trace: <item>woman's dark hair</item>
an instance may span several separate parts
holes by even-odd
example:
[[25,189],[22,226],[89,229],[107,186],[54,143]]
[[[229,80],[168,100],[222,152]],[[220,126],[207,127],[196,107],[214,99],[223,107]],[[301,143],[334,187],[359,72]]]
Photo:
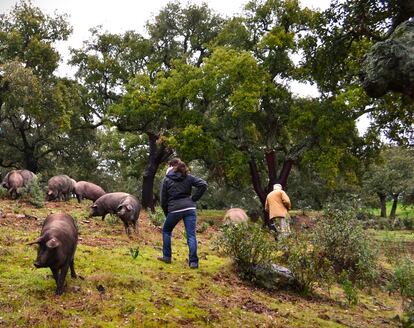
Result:
[[171,159],[168,163],[168,165],[174,167],[181,162],[180,158],[175,158]]
[[174,172],[180,172],[183,176],[187,176],[189,170],[185,163],[184,162],[180,160],[179,163],[174,166]]

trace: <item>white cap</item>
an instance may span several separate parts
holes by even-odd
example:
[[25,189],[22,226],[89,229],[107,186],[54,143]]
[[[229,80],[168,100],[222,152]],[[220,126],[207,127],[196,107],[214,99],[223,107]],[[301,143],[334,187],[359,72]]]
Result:
[[281,189],[282,189],[282,185],[280,184],[274,184],[273,187],[274,190]]

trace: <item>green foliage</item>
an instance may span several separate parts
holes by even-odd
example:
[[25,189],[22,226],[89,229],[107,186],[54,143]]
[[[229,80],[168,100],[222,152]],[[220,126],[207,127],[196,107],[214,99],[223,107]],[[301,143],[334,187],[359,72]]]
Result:
[[129,250],[131,257],[135,260],[140,254],[140,250],[139,246],[135,246],[137,247],[133,247],[129,248]]
[[165,215],[161,207],[156,207],[155,210],[155,212],[148,212],[148,217],[150,221],[154,226],[161,227],[164,223],[166,219]]
[[329,288],[333,283],[335,279],[335,275],[333,271],[332,264],[328,258],[324,256],[323,249],[316,243],[312,243],[312,235],[307,233],[294,233],[288,238],[284,238],[278,241],[278,248],[285,254],[287,266],[292,272],[298,284],[296,287],[303,293],[306,294],[312,292],[315,286],[326,286]]
[[40,208],[44,207],[45,195],[45,194],[40,184],[41,179],[40,175],[37,175],[36,177],[29,182],[29,184],[20,190],[21,198],[25,200],[26,200],[33,205],[38,208]]
[[378,275],[377,264],[377,253],[374,244],[363,228],[361,224],[356,218],[355,212],[350,210],[343,210],[329,209],[325,211],[323,218],[321,218],[316,226],[312,236],[313,244],[317,246],[324,251],[324,255],[331,263],[336,273],[341,274],[344,270],[349,274],[349,278],[354,282],[360,281],[366,283],[373,283]]
[[395,269],[392,280],[387,288],[391,291],[398,291],[402,298],[402,306],[408,318],[404,323],[406,327],[410,327],[414,322],[414,264],[411,258],[405,257],[399,264]]
[[8,190],[6,188],[0,187],[0,198],[4,198],[8,197],[9,193],[8,195]]
[[358,302],[358,292],[353,282],[346,278],[341,281],[341,286],[342,288],[349,305],[356,305]]
[[117,215],[113,214],[108,214],[110,215],[106,216],[106,222],[110,225],[116,225],[118,223],[119,219]]
[[275,262],[276,256],[275,258],[276,245],[273,239],[260,225],[252,223],[242,223],[235,225],[227,225],[222,228],[222,236],[218,239],[216,244],[223,253],[231,257],[235,264],[241,277],[247,279],[256,283],[261,284],[261,282],[257,280],[256,271],[257,268],[265,269]]
[[210,222],[204,221],[206,222],[202,222],[197,228],[197,232],[199,233],[203,233],[211,226]]

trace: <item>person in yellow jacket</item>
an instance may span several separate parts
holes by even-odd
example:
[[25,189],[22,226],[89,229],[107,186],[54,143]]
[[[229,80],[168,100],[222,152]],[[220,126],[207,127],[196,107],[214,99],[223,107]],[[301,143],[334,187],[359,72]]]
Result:
[[[274,190],[268,194],[266,200],[265,205],[265,209],[269,214],[270,224],[269,228],[276,233],[285,236],[289,235],[290,233],[289,219],[288,212],[291,208],[291,203],[289,198],[285,191],[282,190],[282,186],[279,184],[275,184],[273,187]],[[279,225],[279,228],[276,226]]]

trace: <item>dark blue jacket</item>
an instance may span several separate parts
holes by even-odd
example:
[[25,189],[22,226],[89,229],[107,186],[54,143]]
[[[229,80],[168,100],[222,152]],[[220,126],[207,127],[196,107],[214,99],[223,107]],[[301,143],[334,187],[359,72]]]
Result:
[[[196,207],[196,203],[203,195],[207,188],[207,183],[203,179],[190,175],[184,176],[179,172],[175,172],[167,175],[162,182],[160,196],[160,204],[166,216],[170,212],[191,207]],[[196,188],[195,194],[192,194],[192,187]]]

